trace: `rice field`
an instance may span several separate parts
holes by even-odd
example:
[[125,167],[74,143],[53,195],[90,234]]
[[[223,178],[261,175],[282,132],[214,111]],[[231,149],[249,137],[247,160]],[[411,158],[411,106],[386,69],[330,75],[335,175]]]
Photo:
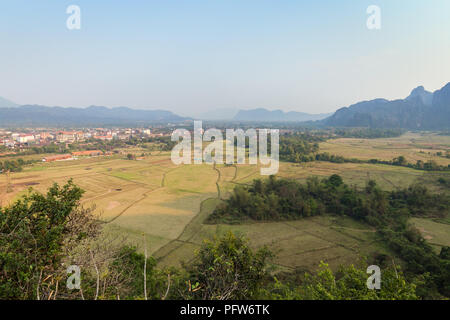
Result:
[[433,133],[415,133],[409,132],[401,136],[393,138],[369,139],[343,138],[330,140],[320,143],[320,151],[342,156],[348,158],[355,158],[365,160],[375,159],[386,160],[391,160],[396,157],[403,156],[411,163],[416,163],[417,159],[425,162],[429,160],[435,160],[438,164],[446,166],[450,163],[450,159],[436,155],[439,151],[445,155],[447,151],[450,151],[450,140],[448,136],[443,136]]
[[[230,231],[247,236],[253,249],[266,246],[276,254],[274,262],[282,271],[297,268],[312,270],[323,260],[336,268],[339,264],[356,262],[361,255],[369,256],[377,252],[387,252],[377,240],[371,228],[344,217],[322,216],[287,222],[257,223],[237,225],[208,225],[202,223],[221,200],[227,197],[236,185],[251,183],[253,179],[260,178],[260,167],[255,165],[173,165],[168,152],[152,152],[139,161],[125,159],[125,154],[48,163],[38,163],[24,168],[22,172],[11,174],[13,192],[6,193],[6,175],[0,175],[0,200],[3,205],[7,205],[28,191],[30,187],[43,193],[54,183],[64,184],[70,178],[85,190],[81,205],[93,208],[105,224],[105,232],[122,237],[131,244],[143,249],[144,237],[150,251],[157,259],[160,266],[176,266],[192,260],[195,252],[205,239],[212,239]],[[304,181],[311,176],[327,177],[332,174],[340,174],[347,183],[362,187],[372,178],[384,189],[391,190],[417,182],[429,185],[434,188],[438,175],[408,168],[374,164],[313,162],[300,164],[281,163],[278,176]],[[402,137],[387,139],[336,139],[321,144],[321,151],[338,154],[348,157],[389,159],[404,154],[410,161],[418,159],[426,160],[431,157],[442,164],[449,162],[447,159],[421,153],[421,149],[435,153],[439,150],[449,150],[450,138],[441,136],[421,136],[412,132]],[[450,224],[424,219],[412,219],[414,223],[437,249],[444,245],[450,245]],[[143,150],[135,149],[135,154],[141,154]]]

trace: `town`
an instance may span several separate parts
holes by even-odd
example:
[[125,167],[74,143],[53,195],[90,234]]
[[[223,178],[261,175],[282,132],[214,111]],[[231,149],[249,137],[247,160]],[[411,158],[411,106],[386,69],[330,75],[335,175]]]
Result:
[[[157,139],[163,137],[169,137],[170,132],[162,128],[94,128],[74,129],[70,130],[42,128],[31,128],[14,130],[0,129],[0,157],[8,157],[18,155],[55,153],[58,155],[47,156],[42,158],[42,162],[48,162],[73,159],[73,157],[82,156],[96,156],[103,155],[113,150],[113,145],[122,143],[130,140]],[[108,150],[98,150],[99,144],[103,144],[107,143],[109,146]],[[69,149],[70,153],[66,153]]]

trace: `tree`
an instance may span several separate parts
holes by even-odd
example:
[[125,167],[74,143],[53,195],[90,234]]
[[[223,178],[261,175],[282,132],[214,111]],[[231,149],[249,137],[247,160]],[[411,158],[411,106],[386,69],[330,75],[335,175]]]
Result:
[[267,275],[267,262],[271,255],[268,250],[264,248],[254,252],[249,248],[247,241],[240,237],[236,236],[230,232],[215,241],[206,241],[202,246],[197,256],[197,261],[192,267],[188,269],[190,275],[188,293],[192,298],[205,300],[214,299],[222,300],[229,299],[250,299],[262,286],[263,280]]
[[332,174],[328,179],[328,180],[331,186],[338,187],[343,184],[343,180],[342,179],[339,175],[335,174]]
[[398,157],[393,159],[393,164],[395,165],[402,166],[406,166],[408,163],[405,157],[404,156],[400,156]]
[[0,299],[21,299],[42,298],[43,292],[47,290],[60,268],[64,255],[63,246],[71,242],[70,238],[79,240],[85,237],[92,224],[85,224],[83,228],[75,229],[67,227],[77,214],[76,210],[83,191],[70,180],[64,187],[55,184],[49,189],[46,195],[34,192],[24,196],[10,207],[0,208],[0,271]]
[[396,267],[388,269],[382,271],[381,278],[381,290],[372,289],[367,288],[367,283],[368,274],[363,266],[357,267],[353,265],[343,267],[338,271],[341,275],[339,278],[333,273],[327,264],[322,262],[316,274],[307,277],[305,283],[300,289],[302,297],[306,299],[323,300],[415,300],[417,297],[415,292],[416,288],[415,284],[408,283],[401,272],[397,271]]
[[416,292],[416,285],[407,281],[396,266],[382,270],[381,277],[381,289],[368,289],[367,284],[368,275],[364,264],[357,266],[352,265],[348,266],[341,266],[338,272],[334,273],[326,263],[321,262],[318,271],[314,274],[306,273],[300,285],[294,286],[278,281],[276,278],[272,286],[264,288],[261,292],[261,298],[268,299],[314,300],[414,300],[418,299]]

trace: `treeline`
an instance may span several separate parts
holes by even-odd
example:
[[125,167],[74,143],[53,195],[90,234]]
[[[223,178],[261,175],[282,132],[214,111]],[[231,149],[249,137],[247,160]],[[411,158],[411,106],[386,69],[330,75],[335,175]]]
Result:
[[89,143],[82,144],[75,142],[71,144],[65,145],[67,144],[61,144],[53,143],[46,145],[29,147],[21,151],[14,154],[8,154],[4,157],[18,157],[30,155],[43,154],[63,154],[72,152],[77,151],[90,150],[94,150],[101,149],[100,147],[105,145],[100,143],[96,140],[94,140]]
[[448,248],[443,248],[440,255],[436,254],[422,236],[419,231],[408,222],[408,218],[412,216],[425,216],[446,217],[450,209],[450,197],[445,194],[431,194],[426,187],[419,185],[413,185],[405,189],[388,192],[381,190],[374,181],[369,181],[363,191],[345,184],[340,176],[333,175],[328,178],[320,180],[316,177],[308,179],[306,183],[302,184],[293,180],[277,179],[273,176],[265,181],[255,180],[251,186],[237,186],[229,198],[219,205],[209,217],[206,223],[240,223],[246,221],[275,221],[296,219],[328,213],[347,216],[366,223],[376,228],[379,235],[388,246],[396,254],[406,263],[408,272],[415,276],[427,274],[421,293],[422,296],[433,297],[440,294],[450,298],[450,257]]
[[3,157],[18,157],[30,155],[40,154],[55,153],[59,154],[60,153],[67,153],[71,151],[64,145],[58,144],[53,143],[48,145],[42,146],[34,146],[13,154],[7,154]]
[[411,163],[408,162],[404,156],[399,156],[390,161],[386,161],[374,159],[369,160],[368,162],[371,163],[376,163],[392,165],[397,166],[401,166],[415,169],[419,170],[432,171],[446,171],[450,170],[450,165],[444,166],[446,165],[439,165],[436,161],[432,160],[429,160],[425,162],[421,160],[417,160],[415,164]]
[[341,138],[364,138],[368,139],[383,138],[388,138],[401,136],[406,130],[399,129],[363,128],[338,128],[336,129],[332,129],[329,131],[337,137]]
[[[141,141],[144,143],[149,143],[156,144],[158,149],[158,150],[165,151],[170,151],[174,148],[177,143],[176,141],[171,141],[171,136],[163,136],[159,137],[153,137],[145,138]],[[154,148],[155,147],[151,146],[150,149]]]
[[436,156],[437,156],[445,158],[450,159],[450,151],[446,151],[445,155],[442,151],[438,151],[440,152],[436,152]]
[[[125,148],[129,146],[138,146],[152,150],[170,151],[176,144],[176,142],[172,142],[170,136],[152,137],[140,137],[132,136],[127,139],[123,140],[119,139],[114,139],[107,141],[100,140],[91,138],[87,141],[91,144],[97,149],[104,151],[111,151],[116,148]],[[149,143],[155,144],[151,146],[148,146]]]
[[418,170],[431,171],[450,171],[450,165],[439,165],[435,160],[429,160],[425,162],[421,160],[417,160],[415,164],[408,162],[404,156],[400,156],[392,159],[393,160],[384,160],[374,159],[364,160],[353,158],[346,158],[342,156],[325,153],[319,153],[305,158],[307,159],[314,159],[312,161],[325,161],[335,163],[358,163],[381,164],[399,166],[410,168]]
[[37,162],[37,160],[24,160],[20,157],[19,159],[0,161],[0,173],[7,172],[5,171],[15,172],[19,172],[23,170],[23,166],[31,164]]
[[315,153],[319,151],[319,142],[326,141],[322,138],[317,136],[306,134],[294,134],[290,135],[284,135],[280,136],[279,145],[279,154],[280,160],[291,162],[307,162],[310,155]]

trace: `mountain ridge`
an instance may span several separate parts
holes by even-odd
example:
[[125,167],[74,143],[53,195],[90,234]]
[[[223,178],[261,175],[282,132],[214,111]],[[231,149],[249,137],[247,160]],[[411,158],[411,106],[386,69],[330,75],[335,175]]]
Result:
[[15,103],[2,97],[0,97],[0,108],[14,108],[18,106],[19,105]]
[[[225,120],[237,121],[300,122],[314,121],[316,124],[334,127],[362,127],[385,128],[400,128],[414,130],[450,129],[450,82],[440,89],[430,93],[422,86],[415,87],[405,99],[388,100],[381,98],[358,102],[347,107],[340,108],[336,112],[329,114],[312,114],[294,111],[286,112],[279,110],[268,110],[264,108],[258,108],[247,110],[238,110],[234,117]],[[33,105],[18,105],[0,96],[0,126],[86,126],[103,124],[108,125],[128,125],[149,122],[179,122],[193,119],[178,115],[170,111],[159,109],[152,110],[134,109],[126,107],[117,107],[111,108],[93,105],[85,108]]]
[[85,126],[102,124],[115,125],[123,125],[150,122],[178,122],[190,119],[188,118],[179,116],[169,111],[163,110],[141,110],[122,107],[109,108],[101,106],[90,106],[86,108],[62,107],[57,106],[53,107],[38,105],[24,105],[20,106],[7,108],[0,108],[0,125],[17,126]]
[[363,127],[386,128],[400,128],[416,130],[421,130],[446,129],[450,128],[450,82],[440,89],[433,92],[426,91],[422,85],[412,90],[410,95],[404,99],[389,100],[383,99],[375,99],[366,101],[362,101],[349,106],[338,109],[333,115],[322,121],[322,123],[328,126],[341,127]]

